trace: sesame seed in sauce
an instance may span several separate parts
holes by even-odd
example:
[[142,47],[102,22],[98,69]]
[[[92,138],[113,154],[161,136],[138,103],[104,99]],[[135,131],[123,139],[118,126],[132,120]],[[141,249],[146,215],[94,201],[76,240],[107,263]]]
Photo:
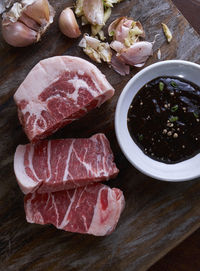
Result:
[[173,138],[178,138],[178,134],[176,133],[174,133],[173,136]]

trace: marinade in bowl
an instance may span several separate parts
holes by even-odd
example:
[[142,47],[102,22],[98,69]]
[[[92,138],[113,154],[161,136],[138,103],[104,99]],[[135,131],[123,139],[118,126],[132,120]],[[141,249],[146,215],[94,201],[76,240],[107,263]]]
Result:
[[186,160],[194,156],[200,152],[200,87],[184,79],[173,77],[159,77],[154,79],[143,86],[134,97],[128,111],[127,120],[128,129],[131,136],[134,141],[146,155],[155,160],[165,163],[171,164]]

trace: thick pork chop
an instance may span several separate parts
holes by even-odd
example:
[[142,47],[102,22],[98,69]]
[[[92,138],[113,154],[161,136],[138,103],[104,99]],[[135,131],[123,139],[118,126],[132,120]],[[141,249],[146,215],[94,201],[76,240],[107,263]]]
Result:
[[16,178],[21,189],[25,194],[34,192],[37,188],[39,193],[58,191],[66,189],[70,189],[90,184],[95,182],[104,181],[114,177],[118,174],[118,170],[113,160],[114,160],[113,154],[108,140],[104,134],[97,134],[89,138],[71,139],[51,140],[49,141],[45,140],[35,144],[19,145],[17,148],[14,159],[14,167]]
[[24,203],[27,221],[31,223],[44,224],[52,224],[59,229],[62,229],[66,231],[91,234],[97,236],[101,236],[109,234],[114,230],[119,219],[120,215],[123,210],[125,203],[123,194],[121,190],[114,188],[112,189],[100,183],[71,190],[40,194],[36,192],[25,196]]
[[34,142],[38,140],[46,137],[67,124],[83,116],[90,110],[96,107],[98,107],[108,99],[112,97],[114,93],[114,89],[108,82],[104,76],[97,67],[87,61],[77,57],[67,56],[56,56],[41,61],[31,70],[14,95],[14,99],[18,107],[18,113],[19,119],[30,141]]

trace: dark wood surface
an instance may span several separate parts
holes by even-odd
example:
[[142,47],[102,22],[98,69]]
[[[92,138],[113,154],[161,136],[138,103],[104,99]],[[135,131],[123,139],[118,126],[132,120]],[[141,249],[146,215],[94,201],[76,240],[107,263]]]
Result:
[[[0,123],[1,130],[0,137],[0,242],[0,270],[65,270],[69,271],[82,270],[133,270],[141,271],[145,270],[198,228],[200,224],[200,180],[180,183],[170,183],[157,181],[142,174],[129,164],[121,152],[115,138],[113,120],[117,100],[125,84],[138,70],[133,68],[130,76],[121,77],[105,65],[97,65],[106,75],[111,84],[116,88],[116,93],[112,100],[104,104],[100,109],[96,109],[80,120],[69,125],[51,137],[56,138],[62,138],[74,136],[79,137],[89,136],[97,132],[104,132],[110,140],[120,172],[116,180],[109,181],[109,185],[123,189],[126,200],[126,207],[122,215],[117,228],[109,237],[96,237],[69,233],[57,230],[52,226],[31,225],[26,222],[23,207],[23,196],[16,183],[13,171],[13,155],[17,145],[28,142],[19,124],[16,108],[12,98],[13,94],[28,72],[39,60],[54,55],[69,54],[86,58],[77,46],[78,40],[72,41],[62,36],[57,27],[57,16],[66,5],[71,5],[73,1],[50,1],[56,9],[57,15],[53,24],[40,43],[26,48],[11,48],[0,39]],[[154,47],[155,53],[146,65],[157,62],[156,51],[161,46],[162,60],[171,59],[183,59],[200,63],[200,42],[199,37],[177,9],[167,0],[130,0],[126,0],[114,7],[111,20],[119,16],[124,15],[131,16],[141,21],[146,31],[147,40],[153,40],[155,34],[161,34]],[[173,33],[173,41],[168,45],[162,33],[161,22],[167,23]]]
[[188,21],[194,28],[200,35],[200,18],[199,14],[200,10],[200,0],[173,0],[174,3],[177,7],[182,13]]
[[[199,259],[200,255],[200,228],[180,244],[169,252],[149,269],[148,271],[200,271],[200,263]],[[196,31],[200,34],[200,0],[173,0],[174,3],[186,18],[190,24],[194,27]]]
[[199,262],[200,254],[200,229],[193,234],[184,241],[178,246],[171,251],[164,257],[151,267],[148,271],[199,271],[200,269],[200,260]]

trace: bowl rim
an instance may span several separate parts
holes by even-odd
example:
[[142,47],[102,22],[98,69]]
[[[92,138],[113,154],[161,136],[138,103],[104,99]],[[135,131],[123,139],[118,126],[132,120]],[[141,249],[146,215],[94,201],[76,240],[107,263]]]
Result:
[[[196,63],[184,60],[163,60],[165,61],[160,61],[156,63],[154,63],[144,68],[134,75],[133,76],[124,87],[119,97],[116,108],[115,113],[114,124],[115,128],[115,132],[119,146],[125,156],[130,163],[138,170],[146,175],[158,180],[170,182],[176,182],[193,180],[194,179],[200,177],[200,173],[189,177],[185,176],[180,179],[180,177],[178,178],[173,177],[169,178],[158,176],[149,172],[145,170],[135,162],[135,159],[131,159],[127,154],[124,148],[123,144],[124,140],[119,137],[118,124],[118,122],[120,118],[120,112],[121,106],[128,91],[133,82],[134,82],[145,73],[149,71],[153,68],[165,65],[174,64],[178,64],[187,65],[191,66],[200,70],[200,65]],[[200,153],[196,155],[195,156],[185,160],[186,161],[193,159],[193,158],[199,156],[200,158]],[[178,163],[171,164],[167,164],[163,163],[162,164],[173,166],[174,165],[180,164],[182,162],[178,162]],[[153,162],[159,162],[153,159],[148,156],[152,161]],[[137,144],[132,139],[133,144],[137,146]],[[140,88],[135,92],[137,93],[142,88]],[[145,158],[147,156],[142,152]],[[188,81],[190,81],[189,78]]]

